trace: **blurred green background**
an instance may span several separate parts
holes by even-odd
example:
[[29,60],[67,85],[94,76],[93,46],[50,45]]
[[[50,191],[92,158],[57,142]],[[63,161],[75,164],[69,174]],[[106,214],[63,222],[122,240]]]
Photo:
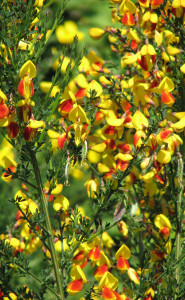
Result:
[[[113,24],[111,18],[111,13],[110,4],[108,0],[82,0],[80,1],[76,0],[72,0],[67,4],[67,8],[64,14],[64,20],[73,20],[78,26],[80,31],[82,31],[85,35],[84,39],[80,42],[79,47],[81,48],[85,46],[88,50],[94,50],[99,55],[106,59],[110,56],[111,52],[107,42],[107,37],[104,37],[97,41],[91,39],[88,32],[91,27],[95,27],[104,28]],[[57,2],[58,5],[56,7],[61,5],[61,1],[59,0]]]

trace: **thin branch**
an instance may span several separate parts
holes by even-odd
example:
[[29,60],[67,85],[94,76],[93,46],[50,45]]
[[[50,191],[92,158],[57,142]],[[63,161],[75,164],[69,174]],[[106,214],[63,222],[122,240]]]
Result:
[[50,249],[50,251],[52,259],[54,271],[58,289],[59,294],[58,298],[62,300],[64,300],[64,294],[62,284],[62,279],[63,281],[62,275],[59,271],[59,266],[55,249],[54,242],[52,234],[52,229],[49,214],[47,205],[45,197],[44,198],[43,187],[40,172],[35,154],[33,151],[33,150],[30,149],[30,153],[31,161],[33,168],[33,172],[34,170],[35,177],[38,187],[38,192],[40,200],[42,205],[42,209],[45,216],[45,221],[47,230],[50,236],[48,237]]

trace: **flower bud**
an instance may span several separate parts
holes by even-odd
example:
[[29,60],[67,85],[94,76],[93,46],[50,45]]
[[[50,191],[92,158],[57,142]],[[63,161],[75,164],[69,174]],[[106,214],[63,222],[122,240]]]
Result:
[[96,199],[97,197],[98,192],[99,188],[99,183],[97,179],[95,178],[96,179],[90,178],[92,179],[88,179],[84,185],[86,188],[87,194],[89,198],[91,198]]

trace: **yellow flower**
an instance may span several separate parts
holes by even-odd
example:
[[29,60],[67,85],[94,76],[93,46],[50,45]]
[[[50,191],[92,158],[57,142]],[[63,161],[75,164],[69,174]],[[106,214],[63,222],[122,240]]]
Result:
[[133,125],[136,130],[143,130],[148,127],[148,121],[146,117],[138,110],[137,110],[133,116],[132,123]]
[[137,273],[133,268],[129,268],[128,273],[128,275],[131,281],[133,281],[137,286],[139,283],[139,277]]
[[171,160],[171,155],[170,151],[163,149],[161,149],[157,155],[157,156],[156,158],[159,163],[164,164],[168,164]]
[[160,214],[156,216],[154,220],[154,223],[157,228],[162,229],[163,227],[167,227],[170,231],[172,227],[171,228],[171,224],[170,222],[166,216],[162,214]]
[[96,40],[97,40],[102,37],[105,33],[105,30],[104,29],[96,28],[92,28],[89,30],[89,34],[91,37],[92,38]]
[[72,21],[67,21],[63,23],[65,24],[63,25],[59,25],[56,30],[56,35],[59,42],[63,44],[68,44],[72,42],[73,42],[75,36],[77,36],[79,41],[81,41],[83,39],[84,35],[83,33],[78,31],[77,25]]
[[16,167],[17,165],[17,164],[14,159],[14,154],[12,150],[13,146],[4,139],[2,145],[1,144],[0,157],[0,166],[1,166],[6,169],[10,167],[11,166],[12,166]]
[[91,94],[94,90],[95,92],[95,97],[97,97],[101,96],[101,95],[103,92],[103,90],[101,86],[97,81],[93,80],[92,80],[87,87],[87,97],[90,98],[91,96]]
[[90,179],[89,179],[85,182],[84,186],[86,187],[88,197],[91,198],[95,199],[96,197],[97,199],[97,196],[99,188],[99,183],[97,179],[95,177],[94,179],[92,178]]
[[104,289],[102,288],[106,286],[108,288],[115,290],[117,288],[118,284],[118,279],[111,274],[111,273],[107,271],[102,277],[99,283],[99,290],[100,290]]
[[127,260],[130,258],[131,254],[130,250],[124,243],[118,250],[115,255],[116,260],[118,260],[119,257],[122,257],[126,259]]
[[124,221],[120,221],[118,225],[118,228],[121,234],[122,232],[123,236],[127,236],[128,234],[128,229],[127,225]]
[[65,196],[61,195],[59,195],[59,197],[58,195],[54,201],[53,205],[53,209],[56,211],[59,211],[60,209],[67,210],[69,206],[69,202],[67,198]]
[[29,60],[21,67],[19,74],[20,78],[24,78],[25,76],[29,76],[30,79],[31,77],[31,79],[35,77],[36,77],[37,71],[35,66],[33,62]]
[[[47,93],[48,93],[52,85],[52,82],[50,82],[42,81],[40,84],[40,88],[42,92]],[[55,96],[59,91],[60,93],[60,88],[57,86],[53,86],[50,92],[50,97],[55,97]]]
[[104,245],[106,246],[104,247],[111,248],[115,245],[113,244],[115,244],[113,240],[107,232],[103,232],[102,237],[103,246]]

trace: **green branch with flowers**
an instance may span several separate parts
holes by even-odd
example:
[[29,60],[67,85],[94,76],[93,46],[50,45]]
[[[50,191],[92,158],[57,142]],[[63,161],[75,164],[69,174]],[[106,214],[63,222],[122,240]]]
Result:
[[[185,299],[184,272],[184,210],[184,135],[185,121],[184,102],[185,59],[184,48],[184,4],[179,1],[147,0],[110,0],[112,24],[108,24],[105,28],[91,27],[88,32],[92,40],[102,40],[105,49],[89,50],[80,50],[79,45],[85,36],[72,20],[66,19],[67,1],[63,1],[57,11],[57,1],[44,0],[3,0],[0,6],[1,25],[0,44],[0,131],[1,135],[0,162],[2,169],[1,189],[9,188],[9,199],[3,200],[9,212],[12,207],[12,213],[0,227],[0,299],[93,299],[128,300]],[[109,46],[109,61],[103,54]]]

